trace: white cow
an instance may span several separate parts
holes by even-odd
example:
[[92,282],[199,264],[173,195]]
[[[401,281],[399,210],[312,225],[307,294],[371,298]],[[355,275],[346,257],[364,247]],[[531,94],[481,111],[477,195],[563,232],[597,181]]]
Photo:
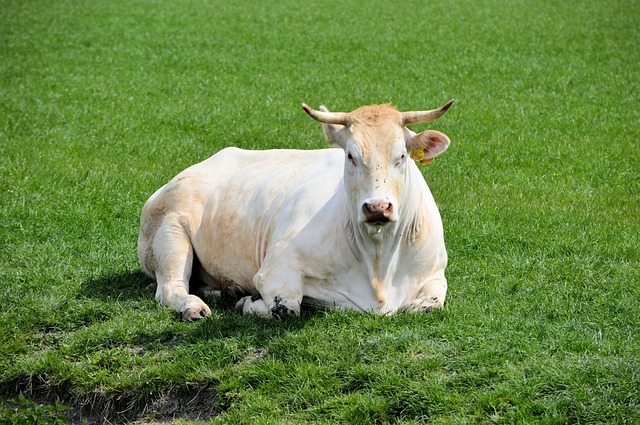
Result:
[[430,129],[417,134],[406,128],[407,124],[432,121],[441,116],[451,105],[451,100],[436,110],[401,113],[389,105],[375,105],[360,108],[350,113],[332,113],[322,106],[318,112],[303,104],[304,111],[322,124],[327,141],[338,148],[315,150],[275,150],[255,151],[227,148],[182,172],[152,195],[142,210],[138,249],[139,260],[145,272],[157,282],[156,299],[181,314],[184,320],[199,319],[211,315],[209,307],[198,297],[189,293],[189,281],[193,272],[213,289],[235,296],[236,307],[245,313],[270,318],[283,318],[300,313],[301,304],[306,303],[384,314],[399,311],[429,311],[443,306],[447,289],[444,272],[447,262],[441,218],[431,193],[419,169],[410,158],[427,165],[451,143],[445,134]]

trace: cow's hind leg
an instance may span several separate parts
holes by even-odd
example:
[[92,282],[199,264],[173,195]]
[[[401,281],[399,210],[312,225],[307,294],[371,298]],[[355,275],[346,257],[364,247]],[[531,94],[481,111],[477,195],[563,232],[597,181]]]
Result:
[[193,320],[210,316],[211,312],[208,306],[198,297],[189,293],[189,281],[192,271],[194,257],[193,250],[189,237],[183,225],[178,217],[173,215],[167,215],[154,235],[151,248],[153,252],[155,268],[154,272],[157,284],[156,295],[157,300],[168,307],[180,313],[183,320]]

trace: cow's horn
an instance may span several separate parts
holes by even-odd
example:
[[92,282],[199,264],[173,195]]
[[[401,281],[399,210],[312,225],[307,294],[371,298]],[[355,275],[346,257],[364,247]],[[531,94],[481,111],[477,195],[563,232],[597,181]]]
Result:
[[350,114],[341,112],[337,112],[319,111],[313,109],[304,103],[300,104],[304,110],[313,118],[318,121],[327,124],[337,124],[346,126],[350,125],[351,121]]
[[423,111],[414,111],[402,112],[403,120],[403,125],[418,123],[434,121],[444,114],[449,108],[454,101],[454,98],[439,108],[433,110]]

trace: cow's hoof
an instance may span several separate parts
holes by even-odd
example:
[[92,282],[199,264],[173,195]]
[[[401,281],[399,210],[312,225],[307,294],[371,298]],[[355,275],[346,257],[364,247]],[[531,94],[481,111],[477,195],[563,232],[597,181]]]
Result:
[[203,319],[211,315],[209,310],[202,307],[192,307],[188,308],[182,312],[181,317],[182,321],[187,321],[198,320]]
[[436,296],[432,296],[425,299],[422,305],[422,311],[426,313],[430,313],[434,311],[441,310],[443,309],[444,305],[443,301]]
[[294,316],[298,316],[299,312],[287,306],[283,300],[279,297],[275,297],[273,305],[270,310],[272,315],[275,319],[285,319]]

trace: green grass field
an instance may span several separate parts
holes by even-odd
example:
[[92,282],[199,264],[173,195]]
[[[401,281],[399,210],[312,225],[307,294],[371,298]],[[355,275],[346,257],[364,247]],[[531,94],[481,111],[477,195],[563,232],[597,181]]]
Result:
[[[57,400],[73,409],[63,413],[73,422],[170,421],[259,424],[404,424],[539,423],[543,424],[640,423],[640,19],[640,3],[634,0],[534,1],[456,0],[373,2],[220,1],[216,0],[142,1],[0,0],[0,400],[18,399],[20,394],[51,410]],[[289,321],[264,321],[218,307],[207,321],[185,323],[155,302],[136,259],[139,210],[150,194],[181,170],[223,148],[324,148],[322,128],[301,110],[300,103],[348,111],[365,104],[391,102],[402,110],[435,108],[451,98],[457,100],[444,117],[429,126],[451,136],[452,147],[424,172],[443,217],[450,260],[448,301],[444,311],[426,315],[369,316],[346,312],[314,312]],[[37,409],[24,407],[16,416],[25,419]]]

